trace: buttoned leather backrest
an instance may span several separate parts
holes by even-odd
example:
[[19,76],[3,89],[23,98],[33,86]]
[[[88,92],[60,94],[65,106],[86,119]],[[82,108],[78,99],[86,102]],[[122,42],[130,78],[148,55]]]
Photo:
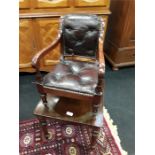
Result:
[[67,15],[62,18],[62,32],[63,38],[62,43],[62,47],[64,54],[64,56],[69,55],[74,55],[87,57],[91,57],[96,58],[96,53],[98,49],[98,42],[101,24],[101,22],[99,18],[95,15],[91,15],[75,14],[70,14],[72,15]]

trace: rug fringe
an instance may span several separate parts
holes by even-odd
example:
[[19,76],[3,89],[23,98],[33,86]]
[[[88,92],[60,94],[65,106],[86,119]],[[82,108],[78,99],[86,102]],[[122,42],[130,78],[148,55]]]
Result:
[[107,109],[104,107],[103,112],[104,110],[104,116],[106,119],[108,125],[115,140],[117,144],[118,148],[119,148],[122,155],[128,155],[128,153],[124,150],[123,149],[121,145],[121,141],[118,135],[117,126],[112,123],[114,123],[112,119],[110,118],[110,114],[109,114]]

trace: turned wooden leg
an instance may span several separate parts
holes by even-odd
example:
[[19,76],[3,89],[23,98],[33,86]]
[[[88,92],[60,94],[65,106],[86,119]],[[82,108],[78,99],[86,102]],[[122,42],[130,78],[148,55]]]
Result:
[[98,135],[99,137],[100,128],[98,127],[93,127],[92,134],[91,148],[95,148],[97,141]]
[[48,102],[47,104],[46,94],[41,94],[41,97],[42,101],[46,108],[48,108]]
[[41,116],[37,116],[38,119],[41,127],[41,129],[44,135],[45,139],[48,139],[48,132],[47,125],[46,118]]
[[103,95],[102,97],[103,93],[103,87],[104,81],[103,80],[103,76],[100,76],[98,82],[96,90],[97,93],[94,97],[92,106],[94,107],[92,107],[93,111],[93,116],[97,116],[96,115],[98,112],[98,108],[99,110],[100,104],[103,102],[101,102]]
[[37,87],[39,94],[40,92],[40,96],[42,100],[42,101],[46,108],[48,108],[47,96],[45,92],[44,91],[44,90],[42,86],[37,84],[36,87]]
[[102,96],[98,95],[97,94],[94,98],[93,105],[92,106],[93,116],[96,116],[98,112],[99,107],[100,107]]

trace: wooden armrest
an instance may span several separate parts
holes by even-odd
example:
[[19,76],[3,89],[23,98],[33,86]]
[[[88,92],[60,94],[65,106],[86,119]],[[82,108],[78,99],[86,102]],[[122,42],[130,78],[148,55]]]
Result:
[[49,45],[41,50],[33,57],[32,62],[32,66],[38,71],[39,71],[40,65],[39,63],[41,58],[45,56],[49,51],[57,45],[61,37],[61,30],[58,35],[54,41]]
[[99,40],[99,50],[98,54],[99,66],[99,76],[103,76],[105,71],[105,62],[103,48],[103,38],[100,37]]

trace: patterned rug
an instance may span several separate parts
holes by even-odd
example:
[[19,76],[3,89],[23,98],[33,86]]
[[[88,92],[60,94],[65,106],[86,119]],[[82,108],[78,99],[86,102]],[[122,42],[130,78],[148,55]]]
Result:
[[39,123],[37,119],[28,120],[20,122],[20,126],[19,132],[20,130],[19,139],[19,149],[20,155],[127,155],[127,154],[122,148],[120,144],[120,140],[117,133],[117,129],[116,126],[114,126],[112,121],[106,109],[104,109],[104,126],[101,130],[97,142],[96,146],[93,150],[90,146],[91,139],[92,133],[91,135],[92,128],[89,126],[85,125],[81,125],[73,123],[60,121],[51,119],[47,119],[48,130],[49,134],[49,140],[46,140],[41,132]]

